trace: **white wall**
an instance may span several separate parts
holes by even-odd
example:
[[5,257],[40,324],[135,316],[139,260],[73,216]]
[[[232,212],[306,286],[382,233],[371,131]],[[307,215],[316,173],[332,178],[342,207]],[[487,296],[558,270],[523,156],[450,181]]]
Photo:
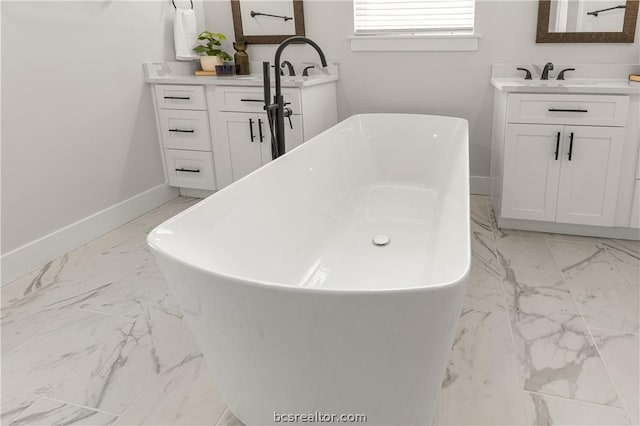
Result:
[[150,90],[143,80],[142,62],[169,59],[173,51],[171,20],[173,7],[170,1],[142,2],[101,0],[64,2],[2,1],[2,250],[3,254],[143,192],[164,182]]
[[[477,0],[476,19],[476,31],[481,35],[479,51],[473,52],[352,52],[347,39],[353,32],[352,1],[304,0],[306,35],[320,44],[329,59],[340,63],[341,77],[338,86],[338,109],[340,119],[362,112],[406,112],[456,116],[470,120],[470,160],[471,174],[477,176],[489,176],[491,123],[493,92],[489,82],[492,63],[532,62],[542,65],[549,61],[559,63],[640,63],[639,29],[636,33],[636,44],[535,44],[538,0],[523,0],[497,1]],[[204,3],[208,28],[234,37],[229,1],[208,0]],[[315,60],[315,52],[309,47],[289,46],[282,59],[297,60],[304,57]],[[273,60],[274,46],[254,46],[248,50],[251,60]]]

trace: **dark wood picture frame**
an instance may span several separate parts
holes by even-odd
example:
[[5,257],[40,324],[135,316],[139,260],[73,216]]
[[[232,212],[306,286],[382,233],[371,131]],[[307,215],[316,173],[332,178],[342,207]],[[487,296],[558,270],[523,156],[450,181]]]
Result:
[[[251,44],[278,44],[294,35],[276,35],[245,36],[243,32],[242,18],[241,13],[240,0],[231,0],[231,5],[233,18],[235,37],[235,41],[242,41]],[[291,0],[293,3],[293,7],[295,27],[295,36],[305,36],[304,17],[303,0]]]
[[536,43],[633,43],[635,38],[635,32],[638,10],[639,0],[627,0],[626,5],[622,32],[570,32],[562,33],[548,32],[549,25],[551,4],[551,0],[539,0]]

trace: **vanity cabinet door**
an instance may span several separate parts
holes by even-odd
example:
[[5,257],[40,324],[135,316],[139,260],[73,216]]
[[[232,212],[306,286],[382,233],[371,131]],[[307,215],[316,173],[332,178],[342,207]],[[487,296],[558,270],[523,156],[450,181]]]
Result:
[[258,127],[258,114],[234,113],[228,113],[220,112],[218,123],[223,128],[219,130],[218,134],[222,135],[229,147],[229,151],[231,163],[232,180],[236,181],[262,166],[262,161],[261,146]]
[[575,126],[565,126],[564,133],[564,145],[562,153],[562,171],[559,185],[558,204],[556,222],[565,223],[605,226],[613,226],[618,191],[618,187],[624,140],[624,128]]
[[[285,142],[285,153],[287,153],[303,143],[302,117],[299,115],[292,115],[289,122],[289,118],[284,118]],[[264,136],[262,146],[263,153],[262,157],[264,165],[272,161],[271,140],[271,135],[266,114],[260,114],[259,118],[262,129],[262,135]]]
[[288,118],[285,118],[285,149],[287,153],[302,144],[304,140],[303,138],[302,117],[301,115],[292,115],[290,123]]
[[502,208],[501,213],[503,217],[517,219],[555,221],[558,185],[561,167],[562,140],[563,126],[549,125],[507,124],[505,135]]

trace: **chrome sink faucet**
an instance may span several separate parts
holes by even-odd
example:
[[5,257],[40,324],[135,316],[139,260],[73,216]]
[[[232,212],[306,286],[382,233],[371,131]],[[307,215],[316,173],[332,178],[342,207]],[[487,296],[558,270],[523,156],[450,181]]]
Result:
[[549,62],[547,63],[546,63],[543,69],[540,79],[543,80],[548,80],[549,78],[549,71],[553,70],[554,68],[553,63]]

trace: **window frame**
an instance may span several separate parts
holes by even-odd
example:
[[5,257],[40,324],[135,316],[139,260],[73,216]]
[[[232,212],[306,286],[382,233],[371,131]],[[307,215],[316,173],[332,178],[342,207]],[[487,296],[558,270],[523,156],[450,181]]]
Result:
[[478,51],[480,34],[476,33],[476,21],[478,1],[474,0],[474,21],[472,30],[418,30],[414,31],[398,30],[362,31],[356,33],[355,22],[355,4],[357,0],[353,0],[353,14],[352,18],[353,26],[353,35],[348,37],[352,51],[365,52],[400,52],[423,51]]

